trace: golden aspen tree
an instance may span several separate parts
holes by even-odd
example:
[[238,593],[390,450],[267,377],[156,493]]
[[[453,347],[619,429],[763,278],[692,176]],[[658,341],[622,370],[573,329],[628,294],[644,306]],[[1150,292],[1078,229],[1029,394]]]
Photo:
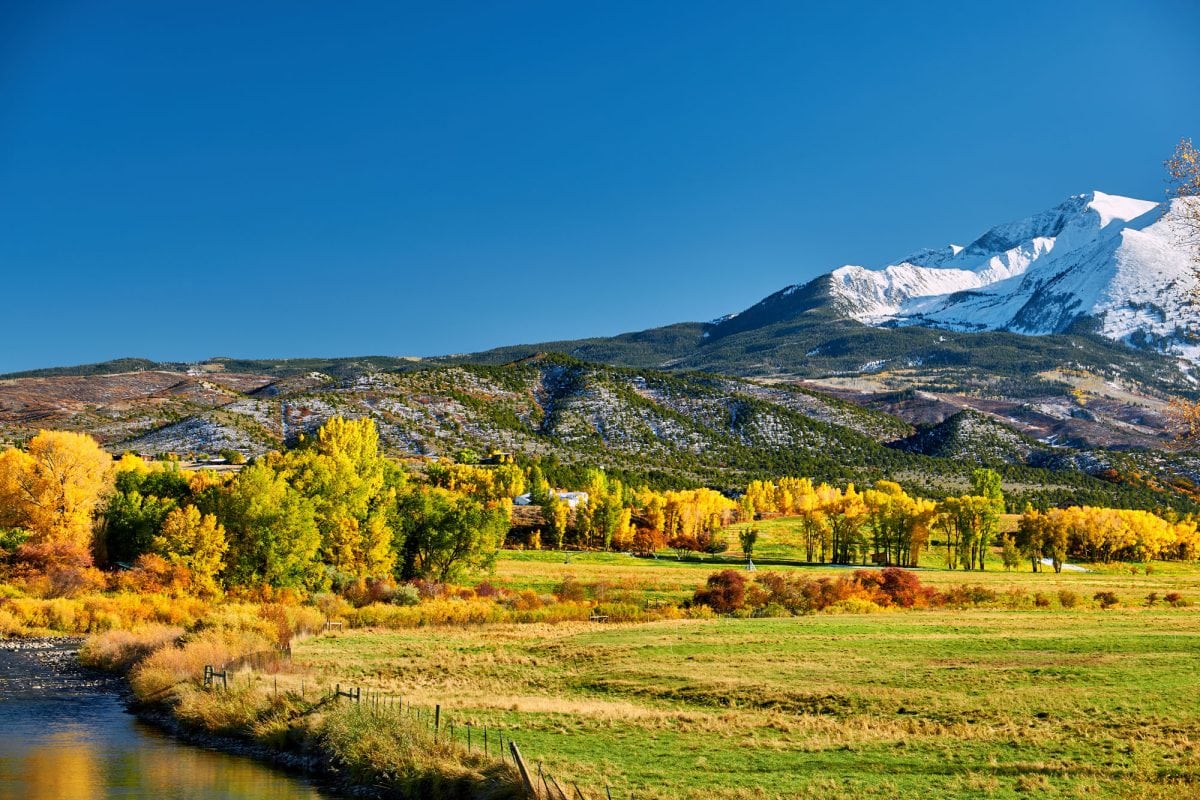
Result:
[[814,488],[809,481],[807,488],[798,492],[796,502],[798,515],[801,521],[801,528],[806,556],[806,561],[813,563],[818,559],[823,563],[827,561],[832,531],[829,522],[826,504],[823,494],[827,500],[832,488],[825,485]]
[[[1169,181],[1171,185],[1170,194],[1175,198],[1172,209],[1177,219],[1179,244],[1190,253],[1193,265],[1193,272],[1200,278],[1200,152],[1189,138],[1180,140],[1173,154],[1165,163]],[[1200,401],[1195,402],[1182,398],[1173,398],[1168,408],[1167,418],[1177,446],[1190,449],[1200,445]],[[1200,302],[1200,290],[1194,289],[1191,296],[1192,303]]]
[[[291,485],[312,502],[322,540],[322,558],[339,570],[358,578],[390,574],[395,559],[386,554],[393,550],[391,516],[395,504],[396,468],[389,465],[379,449],[379,437],[373,420],[367,418],[351,420],[333,416],[318,430],[316,437],[280,458],[279,469]],[[467,466],[451,465],[473,479],[485,475],[490,486],[493,480],[488,470]],[[455,471],[448,479],[453,483],[460,475]]]
[[851,482],[835,501],[827,506],[832,532],[832,563],[849,564],[854,563],[860,555],[865,556],[866,542],[863,536],[863,528],[866,521],[866,507],[862,496]]
[[1189,250],[1198,273],[1200,273],[1200,152],[1190,139],[1180,139],[1173,156],[1165,162],[1170,184],[1170,193],[1176,200],[1174,209],[1182,229],[1180,233],[1181,244]]

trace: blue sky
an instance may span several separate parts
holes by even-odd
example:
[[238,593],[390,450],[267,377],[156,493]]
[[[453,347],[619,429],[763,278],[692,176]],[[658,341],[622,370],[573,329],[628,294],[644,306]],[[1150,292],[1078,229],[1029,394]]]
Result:
[[1088,189],[1158,199],[1164,192],[1161,163],[1181,136],[1200,138],[1200,4],[1190,1],[977,3],[595,3],[21,2],[0,4],[0,265],[6,322],[0,372],[135,356],[161,359],[451,353],[514,343],[607,334],[718,316],[847,262],[873,265],[922,247],[969,240],[990,225],[1035,212]]

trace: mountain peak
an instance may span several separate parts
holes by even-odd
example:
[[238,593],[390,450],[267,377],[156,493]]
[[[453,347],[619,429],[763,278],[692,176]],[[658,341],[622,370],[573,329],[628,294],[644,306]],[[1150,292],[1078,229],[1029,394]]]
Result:
[[1086,198],[1086,207],[1100,216],[1100,227],[1105,227],[1114,221],[1129,222],[1149,212],[1160,205],[1156,202],[1105,193],[1095,190],[1080,197]]
[[805,285],[779,292],[739,315],[717,321],[713,337],[790,319],[822,308],[867,325],[918,325],[960,331],[1004,330],[1033,335],[1067,332],[1081,325],[1108,338],[1200,361],[1200,345],[1189,331],[1200,328],[1200,310],[1192,306],[1189,295],[1198,282],[1188,252],[1175,231],[1175,217],[1184,212],[1181,206],[1093,191],[1070,197],[1050,209],[994,227],[967,245],[921,250],[897,262],[873,268],[846,264]]

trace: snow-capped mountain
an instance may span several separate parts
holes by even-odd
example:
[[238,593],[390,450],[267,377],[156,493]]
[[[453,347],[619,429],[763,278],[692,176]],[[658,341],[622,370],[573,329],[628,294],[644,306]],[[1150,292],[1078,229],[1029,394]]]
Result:
[[1033,335],[1060,333],[1081,325],[1107,338],[1200,360],[1200,342],[1194,333],[1200,323],[1200,308],[1193,303],[1199,282],[1180,222],[1183,200],[1160,203],[1094,192],[1071,198],[1052,209],[1018,221],[997,226],[968,245],[921,251],[881,268],[846,265],[803,286],[791,286],[742,313],[718,320],[710,335],[717,337],[746,326],[745,316],[761,319],[826,305],[840,314],[873,326],[918,325],[960,331],[1002,330]]

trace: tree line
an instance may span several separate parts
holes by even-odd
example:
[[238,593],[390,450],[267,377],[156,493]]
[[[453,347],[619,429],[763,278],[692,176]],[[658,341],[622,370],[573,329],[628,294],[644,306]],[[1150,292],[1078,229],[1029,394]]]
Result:
[[84,574],[95,565],[132,568],[160,573],[164,581],[183,585],[203,594],[226,588],[263,586],[309,591],[341,588],[373,578],[452,580],[466,570],[489,567],[509,529],[511,500],[418,481],[402,464],[382,456],[374,421],[334,418],[288,451],[268,453],[236,473],[181,469],[175,462],[149,462],[129,453],[116,461],[86,434],[43,430],[23,449],[11,448],[0,454],[0,549],[9,576]]
[[[490,567],[511,530],[513,499],[527,492],[543,523],[522,542],[528,547],[719,553],[727,548],[727,526],[775,515],[797,518],[805,560],[816,563],[916,566],[929,547],[942,548],[948,568],[983,569],[990,550],[1000,544],[1006,567],[1028,558],[1037,570],[1044,558],[1058,570],[1068,556],[1093,561],[1195,558],[1200,552],[1196,521],[1139,511],[1081,506],[1043,511],[1027,508],[1014,535],[1000,535],[1000,516],[1005,508],[1000,476],[989,468],[974,471],[969,493],[936,501],[907,494],[896,482],[881,480],[863,491],[850,484],[843,488],[794,477],[752,482],[736,498],[708,488],[658,490],[629,484],[599,468],[583,468],[574,489],[588,498],[571,506],[537,464],[436,462],[415,470],[383,455],[373,420],[334,418],[290,449],[264,454],[236,473],[183,469],[175,462],[148,461],[128,453],[116,461],[86,434],[43,430],[24,447],[0,451],[0,565],[9,579],[48,576],[66,582],[83,580],[96,565],[154,573],[160,582],[208,595],[239,587],[269,587],[307,592],[423,578],[444,582]],[[742,530],[742,550],[749,555],[757,536]]]

